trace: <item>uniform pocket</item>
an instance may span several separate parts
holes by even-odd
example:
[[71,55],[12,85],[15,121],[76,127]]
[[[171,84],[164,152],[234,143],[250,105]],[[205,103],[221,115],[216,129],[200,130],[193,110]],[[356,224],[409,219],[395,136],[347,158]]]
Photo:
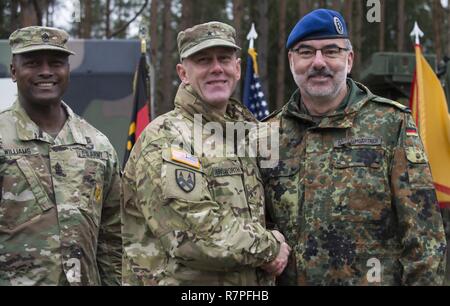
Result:
[[40,181],[34,172],[32,166],[24,156],[19,158],[6,160],[0,172],[1,182],[0,219],[0,228],[12,230],[40,216],[43,212],[53,207],[52,201],[49,199],[47,194]]
[[333,167],[333,182],[336,182],[330,198],[333,198],[331,213],[332,218],[344,221],[359,222],[379,222],[383,217],[384,211],[390,207],[390,192],[387,186],[387,172],[383,149],[367,148],[361,148],[350,148],[336,149],[332,152],[331,159],[331,163]]
[[80,189],[81,195],[81,199],[79,208],[87,212],[91,216],[94,223],[98,226],[100,222],[103,200],[104,177],[106,168],[104,164],[101,160],[85,159],[85,164],[81,187]]

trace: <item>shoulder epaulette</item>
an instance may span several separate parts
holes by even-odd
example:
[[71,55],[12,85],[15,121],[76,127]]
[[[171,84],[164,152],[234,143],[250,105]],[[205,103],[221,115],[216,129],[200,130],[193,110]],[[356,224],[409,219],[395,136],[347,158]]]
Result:
[[399,109],[404,112],[411,113],[411,109],[406,106],[400,103],[393,100],[388,99],[381,97],[376,97],[372,99],[372,101],[382,103],[391,105]]

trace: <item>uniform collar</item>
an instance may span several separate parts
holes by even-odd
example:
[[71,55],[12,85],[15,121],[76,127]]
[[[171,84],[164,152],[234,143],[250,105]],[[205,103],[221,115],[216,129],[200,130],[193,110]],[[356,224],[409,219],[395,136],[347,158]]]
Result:
[[[345,108],[340,107],[334,112],[325,116],[315,128],[349,128],[353,126],[354,119],[359,110],[370,100],[375,97],[368,88],[361,84],[356,82],[351,79],[347,79],[347,84],[349,85],[350,89],[347,94],[342,103],[346,104]],[[292,96],[283,110],[285,116],[298,118],[298,119],[309,122],[313,125],[315,125],[313,118],[303,110],[300,108],[300,92],[298,89]]]
[[18,100],[16,100],[11,109],[15,114],[17,119],[16,122],[16,129],[19,140],[24,141],[38,140],[54,144],[56,140],[61,139],[66,144],[78,143],[86,145],[87,143],[83,137],[80,130],[76,128],[75,122],[77,118],[72,109],[62,101],[62,106],[66,112],[67,116],[67,119],[62,129],[55,140],[49,135],[40,129],[36,123],[32,121]]
[[175,98],[175,108],[181,110],[182,115],[193,121],[195,114],[201,114],[203,119],[203,123],[210,122],[218,122],[223,125],[227,122],[240,122],[244,121],[251,122],[257,122],[251,112],[243,105],[238,101],[232,98],[229,99],[225,115],[220,114],[219,112],[200,99],[191,86],[187,85],[181,84]]

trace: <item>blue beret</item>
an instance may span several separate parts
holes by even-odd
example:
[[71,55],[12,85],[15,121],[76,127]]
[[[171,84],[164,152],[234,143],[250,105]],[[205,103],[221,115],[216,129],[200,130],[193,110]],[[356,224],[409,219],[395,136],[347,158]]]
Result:
[[318,9],[311,12],[300,19],[291,32],[287,41],[286,48],[289,49],[293,47],[299,41],[319,39],[342,38],[349,38],[346,24],[341,14],[335,11],[327,9]]

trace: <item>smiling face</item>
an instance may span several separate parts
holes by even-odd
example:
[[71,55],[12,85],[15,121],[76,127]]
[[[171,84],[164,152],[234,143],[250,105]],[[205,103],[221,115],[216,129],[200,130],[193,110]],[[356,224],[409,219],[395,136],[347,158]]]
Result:
[[241,74],[240,65],[240,59],[236,57],[236,52],[233,48],[223,47],[213,47],[198,52],[184,59],[182,63],[177,65],[177,72],[182,82],[187,85],[190,84],[202,100],[213,107],[224,111],[228,102],[236,87]]
[[68,54],[57,51],[49,51],[38,51],[20,54],[14,56],[11,66],[11,75],[14,82],[17,82],[19,100],[23,103],[29,105],[35,104],[46,105],[60,102],[61,98],[68,86],[70,67],[69,68]]
[[[331,102],[344,96],[346,91],[346,79],[347,75],[351,70],[353,62],[353,51],[343,51],[335,58],[328,58],[321,52],[317,51],[315,56],[309,59],[304,59],[297,53],[291,50],[288,54],[291,72],[303,98],[313,100],[327,101]],[[325,40],[315,40],[300,42],[292,48],[295,49],[301,47],[317,49],[321,49],[325,47],[334,47],[345,48],[345,39],[327,39]]]

